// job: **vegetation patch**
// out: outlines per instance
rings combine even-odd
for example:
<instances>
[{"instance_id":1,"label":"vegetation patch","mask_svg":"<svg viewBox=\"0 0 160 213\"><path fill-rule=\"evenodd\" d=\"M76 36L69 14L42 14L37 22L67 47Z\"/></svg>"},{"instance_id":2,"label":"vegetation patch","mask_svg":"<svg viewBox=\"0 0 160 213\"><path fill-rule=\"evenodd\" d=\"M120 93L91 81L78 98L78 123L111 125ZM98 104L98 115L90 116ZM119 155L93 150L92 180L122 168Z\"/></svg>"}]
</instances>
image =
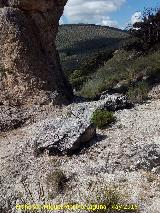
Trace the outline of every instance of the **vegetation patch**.
<instances>
[{"instance_id":1,"label":"vegetation patch","mask_svg":"<svg viewBox=\"0 0 160 213\"><path fill-rule=\"evenodd\" d=\"M52 172L47 175L46 179L46 183L48 188L49 194L49 198L51 198L51 199L55 197L60 193L61 193L65 190L67 179L67 178L63 172L64 171L58 170L56 170Z\"/></svg>"},{"instance_id":2,"label":"vegetation patch","mask_svg":"<svg viewBox=\"0 0 160 213\"><path fill-rule=\"evenodd\" d=\"M148 99L148 97L149 87L147 83L142 82L140 83L136 86L135 87L133 86L130 87L127 93L128 100L129 100L133 103L142 103Z\"/></svg>"},{"instance_id":3,"label":"vegetation patch","mask_svg":"<svg viewBox=\"0 0 160 213\"><path fill-rule=\"evenodd\" d=\"M70 24L68 25L61 25L59 26L59 30L56 41L57 48L58 48L60 55L62 67L66 75L71 72L75 70L80 69L80 67L86 59L91 58L95 55L95 53L103 51L107 51L112 48L114 50L118 49L122 40L128 37L128 33L125 31L118 29L110 27L102 26L87 24Z\"/></svg>"},{"instance_id":4,"label":"vegetation patch","mask_svg":"<svg viewBox=\"0 0 160 213\"><path fill-rule=\"evenodd\" d=\"M108 126L112 123L116 121L116 119L113 113L113 112L105 110L99 109L97 109L93 114L92 119L91 117L91 122L96 125L96 127L100 128L101 129L102 129Z\"/></svg>"},{"instance_id":5,"label":"vegetation patch","mask_svg":"<svg viewBox=\"0 0 160 213\"><path fill-rule=\"evenodd\" d=\"M138 206L135 204L130 204L130 202L127 202L127 201L129 197L128 191L127 193L122 190L122 186L116 185L118 184L112 184L111 182L110 186L100 186L98 183L95 187L94 185L94 189L91 188L91 196L87 197L86 198L86 203L89 205L87 206L92 208L88 209L88 212L91 213L95 212L100 213L105 212L103 213L120 212L138 212ZM98 205L93 205L96 204Z\"/></svg>"},{"instance_id":6,"label":"vegetation patch","mask_svg":"<svg viewBox=\"0 0 160 213\"><path fill-rule=\"evenodd\" d=\"M96 203L101 205L98 206L100 207L102 208L100 208L95 211L96 210L92 211L92 210L88 212L90 213L96 212L99 213L103 213L101 212L107 213L107 212L109 213L110 211L114 211L114 206L115 208L116 204L120 203L121 199L122 199L122 195L118 192L118 190L110 188L106 188L101 196L98 194L97 193L96 200L97 198Z\"/></svg>"},{"instance_id":7,"label":"vegetation patch","mask_svg":"<svg viewBox=\"0 0 160 213\"><path fill-rule=\"evenodd\" d=\"M82 86L90 77L99 67L104 66L105 62L109 60L109 59L113 57L113 50L108 50L106 51L100 52L96 54L92 57L91 57L87 60L82 63L79 69L74 71L70 74L69 75L69 80L73 88L75 88L77 90L81 89Z\"/></svg>"},{"instance_id":8,"label":"vegetation patch","mask_svg":"<svg viewBox=\"0 0 160 213\"><path fill-rule=\"evenodd\" d=\"M142 15L142 20L143 21L134 23L130 30L131 35L138 39L139 39L139 43L141 44L141 50L146 51L147 51L151 48L156 47L156 45L159 45L160 39L159 32L160 34L160 27L159 29L160 23L160 9L159 7L157 8L151 8L145 9ZM136 49L136 46L135 47Z\"/></svg>"},{"instance_id":9,"label":"vegetation patch","mask_svg":"<svg viewBox=\"0 0 160 213\"><path fill-rule=\"evenodd\" d=\"M149 91L147 87L154 85L157 81L160 81L160 51L149 52L148 54L144 54L134 51L118 50L111 59L106 62L105 65L92 74L88 80L84 82L82 88L76 93L79 95L84 97L93 99L106 90L114 90L117 84L123 86L123 82L125 88L124 95L129 89L129 94L131 90L135 90L135 85L136 85L143 81L143 77L148 85L138 85L138 90L144 90L141 92ZM142 89L145 87L146 89ZM136 88L137 91L137 85ZM141 83L144 84L146 83Z\"/></svg>"},{"instance_id":10,"label":"vegetation patch","mask_svg":"<svg viewBox=\"0 0 160 213\"><path fill-rule=\"evenodd\" d=\"M132 51L128 52L124 50L120 50L116 52L115 52L113 57L109 60L100 68L97 71L91 75L87 82L84 82L82 87L80 91L78 93L79 95L88 98L93 98L93 99L97 96L102 92L106 90L110 90L111 89L120 82L125 80L129 82L131 80L132 76L132 70L130 69L129 68L135 59L138 57L136 52Z\"/></svg>"}]
</instances>

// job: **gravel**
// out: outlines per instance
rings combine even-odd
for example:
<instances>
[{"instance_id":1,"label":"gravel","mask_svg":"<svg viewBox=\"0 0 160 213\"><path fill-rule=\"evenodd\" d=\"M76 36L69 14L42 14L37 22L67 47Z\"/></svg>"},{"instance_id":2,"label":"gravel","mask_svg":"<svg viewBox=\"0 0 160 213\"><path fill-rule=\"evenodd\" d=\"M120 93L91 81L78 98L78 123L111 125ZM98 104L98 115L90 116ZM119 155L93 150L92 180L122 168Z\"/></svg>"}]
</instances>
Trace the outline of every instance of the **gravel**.
<instances>
[{"instance_id":1,"label":"gravel","mask_svg":"<svg viewBox=\"0 0 160 213\"><path fill-rule=\"evenodd\" d=\"M0 157L1 159L0 164L1 168L0 173L1 181L0 202L3 208L8 205L8 200L12 203L6 212L16 213L14 206L16 202L20 202L20 193L25 202L30 202L30 197L25 189L24 185L26 184L30 190L35 203L43 202L39 198L39 184L43 189L45 202L57 203L68 202L74 202L85 203L90 201L95 202L98 194L103 195L102 190L106 190L110 189L118 191L122 196L122 203L136 203L140 208L139 212L146 213L160 213L160 119L160 99L150 101L141 105L137 105L131 109L125 109L116 111L117 122L111 127L104 130L97 130L97 137L91 140L89 147L85 147L80 152L70 156L49 156L47 152L42 154L38 157L35 157L31 142L39 131L39 124L44 124L46 120L39 121L22 128L8 132L1 133L0 138ZM46 176L57 169L62 170L68 180L66 184L66 189L53 198L48 198L49 190L46 185ZM86 109L86 106L90 106L93 110L97 102L90 102L88 103L73 104L62 109L61 117L65 117L70 111L79 113L76 109ZM52 118L49 116L47 121L57 119L57 115L52 114Z\"/></svg>"}]
</instances>

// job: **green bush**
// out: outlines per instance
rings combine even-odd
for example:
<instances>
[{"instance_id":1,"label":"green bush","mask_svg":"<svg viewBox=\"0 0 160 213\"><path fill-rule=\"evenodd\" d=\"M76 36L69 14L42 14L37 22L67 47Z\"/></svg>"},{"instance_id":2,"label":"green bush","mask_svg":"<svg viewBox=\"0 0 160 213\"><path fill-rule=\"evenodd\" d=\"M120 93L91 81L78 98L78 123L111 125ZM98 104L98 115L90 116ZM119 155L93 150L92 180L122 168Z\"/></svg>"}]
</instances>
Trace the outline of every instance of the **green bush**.
<instances>
[{"instance_id":1,"label":"green bush","mask_svg":"<svg viewBox=\"0 0 160 213\"><path fill-rule=\"evenodd\" d=\"M71 75L69 79L70 83L71 83L72 87L78 90L82 88L80 87L84 84L83 83L87 81L87 76L83 75L83 74L82 70L75 70Z\"/></svg>"},{"instance_id":2,"label":"green bush","mask_svg":"<svg viewBox=\"0 0 160 213\"><path fill-rule=\"evenodd\" d=\"M73 79L79 78L83 76L83 74L82 70L75 70L70 76L71 81L72 79L75 80Z\"/></svg>"},{"instance_id":3,"label":"green bush","mask_svg":"<svg viewBox=\"0 0 160 213\"><path fill-rule=\"evenodd\" d=\"M149 87L147 83L142 82L138 84L139 85L129 87L129 89L127 93L127 96L129 100L133 103L143 103L146 99L147 101L148 97Z\"/></svg>"},{"instance_id":4,"label":"green bush","mask_svg":"<svg viewBox=\"0 0 160 213\"><path fill-rule=\"evenodd\" d=\"M101 129L105 128L106 127L115 121L117 119L114 116L113 112L105 110L99 109L97 109L93 114L92 119L91 117L91 122L96 125L96 127L100 128Z\"/></svg>"},{"instance_id":5,"label":"green bush","mask_svg":"<svg viewBox=\"0 0 160 213\"><path fill-rule=\"evenodd\" d=\"M143 41L140 39L136 37L132 36L129 37L123 41L122 46L123 49L128 50L126 51L133 50L142 51L142 49Z\"/></svg>"},{"instance_id":6,"label":"green bush","mask_svg":"<svg viewBox=\"0 0 160 213\"><path fill-rule=\"evenodd\" d=\"M91 73L91 74L95 71L100 67L104 65L105 61L106 62L113 57L113 52L115 52L111 49L107 50L99 52L98 52L93 56L88 59L89 60L84 61L81 66L80 69L81 70L83 71L83 75L87 75Z\"/></svg>"}]
</instances>

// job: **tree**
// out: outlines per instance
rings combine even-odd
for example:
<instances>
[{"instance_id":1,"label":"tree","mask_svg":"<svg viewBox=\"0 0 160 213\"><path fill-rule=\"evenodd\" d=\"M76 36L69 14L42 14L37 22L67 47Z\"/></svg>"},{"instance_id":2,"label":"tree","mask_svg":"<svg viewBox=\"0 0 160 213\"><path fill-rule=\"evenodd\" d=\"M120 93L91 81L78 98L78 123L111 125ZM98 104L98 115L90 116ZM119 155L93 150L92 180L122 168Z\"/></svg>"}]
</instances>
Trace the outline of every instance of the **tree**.
<instances>
[{"instance_id":1,"label":"tree","mask_svg":"<svg viewBox=\"0 0 160 213\"><path fill-rule=\"evenodd\" d=\"M142 46L145 50L150 48L154 46L159 43L160 43L160 9L156 8L157 9L146 9L143 14L141 22L136 22L130 30L131 34L132 35L138 38L142 44Z\"/></svg>"}]
</instances>

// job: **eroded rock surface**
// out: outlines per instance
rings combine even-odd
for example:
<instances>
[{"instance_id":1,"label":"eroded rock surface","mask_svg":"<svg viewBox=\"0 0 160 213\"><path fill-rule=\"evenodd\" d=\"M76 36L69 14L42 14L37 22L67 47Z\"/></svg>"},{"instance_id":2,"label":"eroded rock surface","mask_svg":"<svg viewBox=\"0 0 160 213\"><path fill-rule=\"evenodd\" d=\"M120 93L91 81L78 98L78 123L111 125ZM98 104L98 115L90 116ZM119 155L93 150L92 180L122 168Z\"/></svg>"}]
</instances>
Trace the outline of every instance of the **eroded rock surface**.
<instances>
[{"instance_id":1,"label":"eroded rock surface","mask_svg":"<svg viewBox=\"0 0 160 213\"><path fill-rule=\"evenodd\" d=\"M60 66L58 53L55 46L55 40L58 28L58 23L61 15L62 15L64 6L66 2L65 0L43 0L39 1L35 0L10 0L6 1L0 0L0 29L1 33L0 40L0 65L1 69L0 74L0 102L3 103L7 100L9 100L11 104L18 104L47 103L52 101L56 103L64 102L72 97L72 91L65 78Z\"/></svg>"},{"instance_id":2,"label":"eroded rock surface","mask_svg":"<svg viewBox=\"0 0 160 213\"><path fill-rule=\"evenodd\" d=\"M35 157L33 151L33 142L40 132L44 141L39 141L41 146L46 142L53 146L51 133L54 133L54 120L58 119L56 116L49 114L48 119L43 120L26 127L9 132L0 135L0 189L0 208L3 212L12 213L16 213L15 205L21 203L31 203L30 195L26 187L30 190L34 203L74 203L100 203L96 196L101 196L104 189L118 190L122 196L122 203L134 203L138 205L140 210L137 212L144 213L159 213L160 205L160 157L160 135L159 131L160 123L160 100L154 100L141 105L136 105L135 108L116 111L117 122L109 128L102 130L97 130L97 136L92 141L91 146L84 149L79 153L72 156L49 156L45 154ZM105 99L98 102L76 103L64 108L59 119L65 118L72 119L79 116L89 117L91 112L97 107L104 105ZM49 197L50 189L46 184L46 179L47 175L58 169L64 172L68 180L66 189L63 193L59 192L55 197ZM71 210L65 210L64 213L69 213ZM43 189L43 196L39 192ZM104 203L104 196L100 202ZM83 213L88 211L80 210ZM62 125L59 130L63 129ZM111 97L112 101L115 98ZM61 213L63 211L56 211ZM77 212L77 210L71 212Z\"/></svg>"},{"instance_id":3,"label":"eroded rock surface","mask_svg":"<svg viewBox=\"0 0 160 213\"><path fill-rule=\"evenodd\" d=\"M75 104L68 106L67 110L65 114L64 113L60 116L55 119L51 118L51 117L37 123L28 128L33 137L30 143L35 145L37 150L49 150L53 154L58 153L65 154L69 154L74 152L88 142L95 136L96 132L96 128L91 122L91 118L95 110L99 108L108 110L112 110L126 108L128 103L126 97L119 94L109 95L106 94L104 99L97 101L91 102L87 102Z\"/></svg>"}]
</instances>

